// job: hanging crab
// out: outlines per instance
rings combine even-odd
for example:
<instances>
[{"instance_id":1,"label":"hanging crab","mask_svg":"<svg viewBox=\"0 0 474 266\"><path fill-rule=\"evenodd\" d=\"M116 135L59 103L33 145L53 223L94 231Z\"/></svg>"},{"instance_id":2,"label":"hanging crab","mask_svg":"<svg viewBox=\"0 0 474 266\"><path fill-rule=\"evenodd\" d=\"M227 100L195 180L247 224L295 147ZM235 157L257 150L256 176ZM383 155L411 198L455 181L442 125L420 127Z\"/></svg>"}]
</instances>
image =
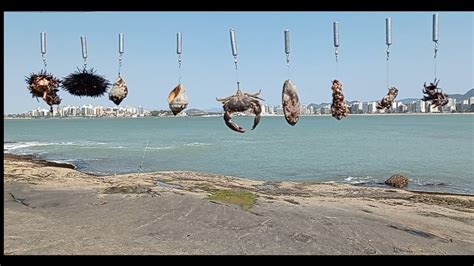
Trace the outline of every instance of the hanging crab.
<instances>
[{"instance_id":1,"label":"hanging crab","mask_svg":"<svg viewBox=\"0 0 474 266\"><path fill-rule=\"evenodd\" d=\"M109 99L117 105L119 105L128 94L128 90L127 86L125 82L122 78L123 77L119 76L113 85L112 88L109 93Z\"/></svg>"},{"instance_id":2,"label":"hanging crab","mask_svg":"<svg viewBox=\"0 0 474 266\"><path fill-rule=\"evenodd\" d=\"M260 103L258 100L264 100L257 96L261 93L261 89L256 94L244 93L238 88L234 95L221 99L216 98L216 100L223 103L224 115L224 120L227 126L231 129L237 132L244 133L245 129L241 127L232 121L231 114L235 112L244 112L249 110L255 114L254 125L253 123L252 131L257 126L260 120L262 111Z\"/></svg>"},{"instance_id":3,"label":"hanging crab","mask_svg":"<svg viewBox=\"0 0 474 266\"><path fill-rule=\"evenodd\" d=\"M379 109L386 109L390 108L393 102L397 96L398 94L398 89L395 87L391 87L388 92L386 96L383 97L381 101L377 102L376 108Z\"/></svg>"},{"instance_id":4,"label":"hanging crab","mask_svg":"<svg viewBox=\"0 0 474 266\"><path fill-rule=\"evenodd\" d=\"M169 106L174 115L176 115L186 108L188 104L188 100L186 95L185 92L184 86L182 84L178 84L170 93L167 100L168 100Z\"/></svg>"},{"instance_id":5,"label":"hanging crab","mask_svg":"<svg viewBox=\"0 0 474 266\"><path fill-rule=\"evenodd\" d=\"M431 85L427 86L425 81L424 86L423 93L426 94L422 100L425 101L431 101L432 104L436 107L443 106L447 104L448 102L448 95L442 92L442 89L438 87L439 80L435 79L434 82L429 84Z\"/></svg>"},{"instance_id":6,"label":"hanging crab","mask_svg":"<svg viewBox=\"0 0 474 266\"><path fill-rule=\"evenodd\" d=\"M332 95L333 99L331 107L332 115L334 117L338 120L340 120L348 115L349 110L345 102L343 93L342 92L342 83L337 80L333 80L332 82L332 86L331 88L333 92Z\"/></svg>"},{"instance_id":7,"label":"hanging crab","mask_svg":"<svg viewBox=\"0 0 474 266\"><path fill-rule=\"evenodd\" d=\"M56 78L51 74L48 74L46 71L42 70L38 73L33 73L28 77L26 77L26 81L28 85L28 88L33 97L41 97L52 109L52 105L59 105L61 102L61 100L57 94L58 88L61 82L60 80Z\"/></svg>"},{"instance_id":8,"label":"hanging crab","mask_svg":"<svg viewBox=\"0 0 474 266\"><path fill-rule=\"evenodd\" d=\"M77 96L84 96L97 97L102 96L106 92L108 87L110 86L110 82L103 77L94 73L97 72L93 69L87 70L84 66L83 70L78 70L64 78L62 82L62 87L71 94Z\"/></svg>"},{"instance_id":9,"label":"hanging crab","mask_svg":"<svg viewBox=\"0 0 474 266\"><path fill-rule=\"evenodd\" d=\"M295 85L290 80L286 80L283 85L282 98L282 102L284 115L286 120L290 125L294 126L298 122L300 114L300 104Z\"/></svg>"}]
</instances>

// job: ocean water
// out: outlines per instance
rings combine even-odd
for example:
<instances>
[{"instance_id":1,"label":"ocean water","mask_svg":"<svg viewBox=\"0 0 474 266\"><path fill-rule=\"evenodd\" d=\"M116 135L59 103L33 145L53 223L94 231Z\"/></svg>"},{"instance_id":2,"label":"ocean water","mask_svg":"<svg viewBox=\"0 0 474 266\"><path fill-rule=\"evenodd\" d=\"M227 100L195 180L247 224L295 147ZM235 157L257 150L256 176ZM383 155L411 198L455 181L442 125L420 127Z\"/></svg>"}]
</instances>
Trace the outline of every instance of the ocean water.
<instances>
[{"instance_id":1,"label":"ocean water","mask_svg":"<svg viewBox=\"0 0 474 266\"><path fill-rule=\"evenodd\" d=\"M44 159L74 163L81 171L99 174L115 174L141 171L146 172L165 170L187 170L216 173L260 180L334 181L344 183L379 185L394 173L403 173L409 177L409 189L474 194L474 115L398 115L350 116L340 121L328 116L303 116L294 128L287 124L283 117L263 117L256 130L250 130L254 117L235 117L235 121L248 130L243 134L234 132L226 127L222 117L117 118L65 119L4 119L4 152L19 154L35 154Z\"/></svg>"}]
</instances>

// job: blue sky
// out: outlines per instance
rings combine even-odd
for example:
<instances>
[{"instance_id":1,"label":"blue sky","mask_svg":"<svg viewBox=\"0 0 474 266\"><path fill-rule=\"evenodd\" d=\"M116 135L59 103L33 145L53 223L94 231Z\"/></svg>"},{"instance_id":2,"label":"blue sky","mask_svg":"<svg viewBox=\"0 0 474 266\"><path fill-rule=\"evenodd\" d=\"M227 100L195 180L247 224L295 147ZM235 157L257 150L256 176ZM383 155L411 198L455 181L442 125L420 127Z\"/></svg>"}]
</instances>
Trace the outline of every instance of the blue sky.
<instances>
[{"instance_id":1,"label":"blue sky","mask_svg":"<svg viewBox=\"0 0 474 266\"><path fill-rule=\"evenodd\" d=\"M168 109L167 96L178 81L176 46L176 32L183 32L183 58L182 81L187 91L190 108L212 108L221 106L214 98L232 95L236 89L236 78L229 38L229 28L235 28L237 37L240 82L242 90L252 92L261 88L266 104L281 104L281 91L284 80L288 78L285 59L283 31L289 28L291 37L291 78L296 84L301 103L331 102L331 80L336 78L343 82L346 100L378 100L386 94L385 17L392 17L392 40L390 64L390 85L398 86L400 99L410 97L421 98L422 83L434 80L434 69L432 33L432 12L4 12L4 85L5 113L20 113L39 107L49 108L43 101L37 102L29 93L24 80L26 75L43 69L40 48L40 32L47 32L47 54L48 70L61 79L83 65L79 36L86 35L88 44L88 64L112 82L116 79L118 68L118 33L125 33L125 51L121 73L129 88L129 95L119 106L143 106L147 109ZM440 86L447 93L464 93L473 87L474 16L472 12L439 12L439 48L437 70ZM79 105L86 104L114 106L106 94L102 98L76 97L61 90L62 105ZM336 20L340 25L340 58L337 78L331 25Z\"/></svg>"}]
</instances>

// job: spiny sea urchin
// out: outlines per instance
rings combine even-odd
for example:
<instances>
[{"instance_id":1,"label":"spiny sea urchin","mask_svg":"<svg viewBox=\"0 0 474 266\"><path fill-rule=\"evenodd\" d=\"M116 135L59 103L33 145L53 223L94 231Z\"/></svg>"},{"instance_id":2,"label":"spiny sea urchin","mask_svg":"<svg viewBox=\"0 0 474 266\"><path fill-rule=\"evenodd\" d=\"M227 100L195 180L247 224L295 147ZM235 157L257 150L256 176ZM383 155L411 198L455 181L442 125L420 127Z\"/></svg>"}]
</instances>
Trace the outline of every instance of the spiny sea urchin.
<instances>
[{"instance_id":1,"label":"spiny sea urchin","mask_svg":"<svg viewBox=\"0 0 474 266\"><path fill-rule=\"evenodd\" d=\"M110 85L110 82L102 76L95 74L94 68L89 70L85 68L81 70L79 69L75 72L70 74L63 79L62 83L62 87L71 94L77 96L82 96L99 97L103 95L107 90Z\"/></svg>"},{"instance_id":2,"label":"spiny sea urchin","mask_svg":"<svg viewBox=\"0 0 474 266\"><path fill-rule=\"evenodd\" d=\"M51 90L58 88L61 82L59 79L55 78L52 74L48 73L44 70L42 70L38 73L32 73L28 76L25 77L25 81L27 82L28 86L28 88L33 97L43 97L44 93Z\"/></svg>"}]
</instances>

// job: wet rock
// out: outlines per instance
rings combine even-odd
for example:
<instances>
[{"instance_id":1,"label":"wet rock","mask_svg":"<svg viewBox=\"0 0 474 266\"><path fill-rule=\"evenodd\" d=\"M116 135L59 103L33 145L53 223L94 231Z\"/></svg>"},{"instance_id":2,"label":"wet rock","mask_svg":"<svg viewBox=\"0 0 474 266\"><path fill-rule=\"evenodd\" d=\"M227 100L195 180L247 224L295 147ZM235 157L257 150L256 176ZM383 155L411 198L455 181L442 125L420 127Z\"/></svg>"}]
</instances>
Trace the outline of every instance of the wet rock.
<instances>
[{"instance_id":1,"label":"wet rock","mask_svg":"<svg viewBox=\"0 0 474 266\"><path fill-rule=\"evenodd\" d=\"M401 188L406 187L408 183L408 179L404 175L398 174L394 174L396 175L393 175L388 179L385 181L385 184L390 185L394 187Z\"/></svg>"}]
</instances>

